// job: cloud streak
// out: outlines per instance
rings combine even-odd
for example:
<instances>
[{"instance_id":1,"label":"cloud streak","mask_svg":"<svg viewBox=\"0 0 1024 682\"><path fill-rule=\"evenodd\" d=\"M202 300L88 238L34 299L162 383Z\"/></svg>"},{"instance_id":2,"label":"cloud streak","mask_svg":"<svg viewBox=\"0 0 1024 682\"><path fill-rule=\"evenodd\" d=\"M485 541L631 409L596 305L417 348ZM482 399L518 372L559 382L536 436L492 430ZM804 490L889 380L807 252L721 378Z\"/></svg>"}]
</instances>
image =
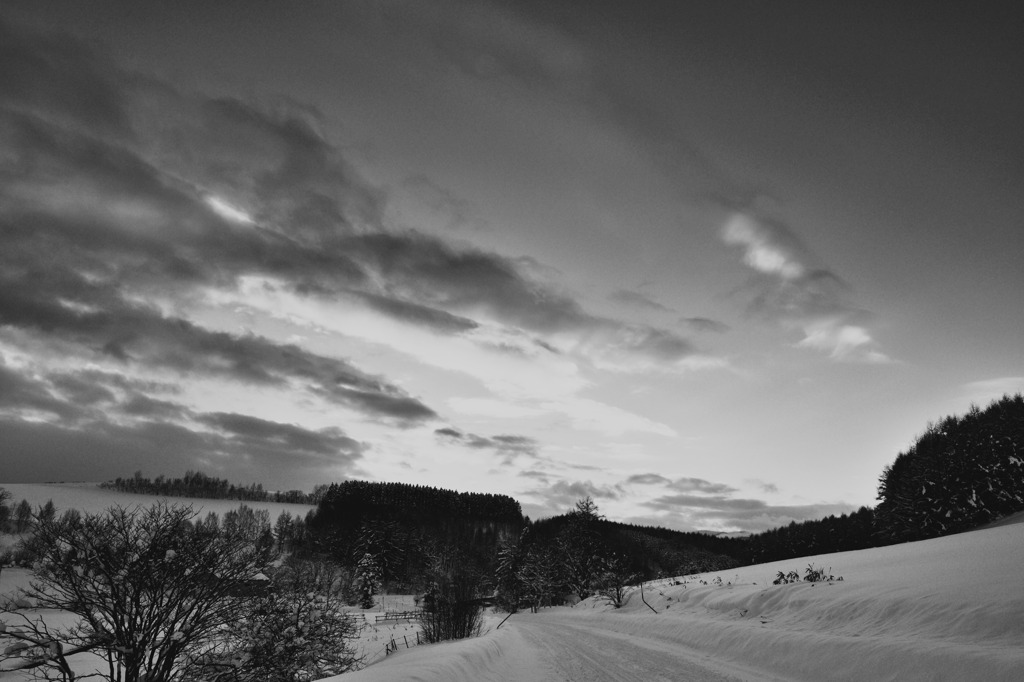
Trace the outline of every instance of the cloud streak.
<instances>
[{"instance_id":1,"label":"cloud streak","mask_svg":"<svg viewBox=\"0 0 1024 682\"><path fill-rule=\"evenodd\" d=\"M315 109L288 104L265 106L235 98L183 93L165 81L127 71L72 38L38 35L4 23L0 99L0 174L0 224L5 238L0 263L0 341L22 353L71 358L122 374L162 373L184 383L212 379L300 394L351 410L365 419L409 426L437 419L435 410L391 381L363 370L344 357L322 354L256 334L211 329L192 315L195 305L239 298L251 282L271 283L303 301L347 301L402 326L483 346L490 335L510 351L546 349L563 355L563 364L584 363L615 370L680 368L696 352L690 340L672 331L591 314L573 296L538 276L536 265L410 229L395 230L385 223L385 193L369 184L322 131L322 117ZM138 391L124 413L180 419L187 408ZM591 419L600 406L573 398L571 389L546 402L546 408L569 410L575 421ZM35 410L70 409L14 383L9 394ZM532 443L489 439L496 450L527 452ZM68 384L64 388L85 397L89 387ZM285 441L267 433L267 441L285 450ZM631 424L665 430L634 416Z\"/></svg>"},{"instance_id":2,"label":"cloud streak","mask_svg":"<svg viewBox=\"0 0 1024 682\"><path fill-rule=\"evenodd\" d=\"M435 430L435 435L441 442L479 450L489 450L504 457L504 463L509 464L518 456L537 457L538 443L533 439L525 436L504 434L491 437L486 437L471 433L466 433L451 427L446 427Z\"/></svg>"},{"instance_id":3,"label":"cloud streak","mask_svg":"<svg viewBox=\"0 0 1024 682\"><path fill-rule=\"evenodd\" d=\"M780 322L785 327L799 330L804 336L795 346L821 351L834 360L878 364L891 362L890 358L883 352L864 324L870 314L846 302L846 284L832 272L815 263L815 258L794 232L781 222L742 213L734 213L721 230L722 242L741 249L743 263L755 273L745 288L754 295L748 307L753 314Z\"/></svg>"},{"instance_id":4,"label":"cloud streak","mask_svg":"<svg viewBox=\"0 0 1024 682\"><path fill-rule=\"evenodd\" d=\"M52 478L55 472L63 480L106 480L142 466L168 471L200 468L218 470L244 465L249 475L278 480L283 477L291 483L307 486L319 476L337 476L351 470L368 447L349 437L339 428L310 429L293 424L276 422L236 413L198 412L178 402L157 397L174 389L161 385L137 381L123 375L92 370L48 373L3 362L0 366L0 451L5 463L5 475L12 481Z\"/></svg>"}]
</instances>

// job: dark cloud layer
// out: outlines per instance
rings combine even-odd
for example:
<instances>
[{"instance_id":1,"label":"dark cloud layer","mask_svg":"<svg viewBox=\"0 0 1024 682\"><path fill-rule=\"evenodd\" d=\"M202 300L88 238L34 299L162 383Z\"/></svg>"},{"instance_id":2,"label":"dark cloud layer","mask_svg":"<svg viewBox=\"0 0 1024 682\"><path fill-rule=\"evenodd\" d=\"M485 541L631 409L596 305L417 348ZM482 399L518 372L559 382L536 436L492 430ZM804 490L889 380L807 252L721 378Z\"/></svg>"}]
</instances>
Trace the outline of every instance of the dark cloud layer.
<instances>
[{"instance_id":1,"label":"dark cloud layer","mask_svg":"<svg viewBox=\"0 0 1024 682\"><path fill-rule=\"evenodd\" d=\"M854 506L842 503L832 504L823 503L803 505L772 505L762 500L732 497L727 495L707 495L681 493L657 497L641 504L662 514L660 518L663 525L683 526L693 529L713 527L730 527L752 532L756 532L786 525L793 521L823 518L829 515L837 515L856 511Z\"/></svg>"},{"instance_id":2,"label":"dark cloud layer","mask_svg":"<svg viewBox=\"0 0 1024 682\"><path fill-rule=\"evenodd\" d=\"M609 295L609 299L615 302L629 307L660 312L672 312L671 309L656 301L641 292L628 290L618 290Z\"/></svg>"},{"instance_id":3,"label":"dark cloud layer","mask_svg":"<svg viewBox=\"0 0 1024 682\"><path fill-rule=\"evenodd\" d=\"M689 317L682 320L696 332L705 332L724 333L730 330L728 325L719 321L702 317Z\"/></svg>"},{"instance_id":4,"label":"dark cloud layer","mask_svg":"<svg viewBox=\"0 0 1024 682\"><path fill-rule=\"evenodd\" d=\"M201 468L208 470L244 466L248 474L267 480L280 480L283 472L301 472L294 480L307 480L317 473L333 476L352 468L367 447L334 428L315 430L235 413L201 413L169 400L150 398L138 392L139 384L114 374L100 374L90 370L41 376L0 364L0 457L3 461L5 481L109 479L141 467L170 472Z\"/></svg>"},{"instance_id":5,"label":"dark cloud layer","mask_svg":"<svg viewBox=\"0 0 1024 682\"><path fill-rule=\"evenodd\" d=\"M536 475L527 476L536 479L543 486L521 492L528 499L539 499L539 503L526 502L523 507L531 516L551 516L565 513L572 510L576 502L589 496L600 504L600 500L616 500L621 498L625 492L621 485L604 485L596 484L589 480L585 481L558 480L554 483L548 483L549 479L539 471Z\"/></svg>"},{"instance_id":6,"label":"dark cloud layer","mask_svg":"<svg viewBox=\"0 0 1024 682\"><path fill-rule=\"evenodd\" d=\"M464 316L487 315L502 323L541 333L606 331L611 339L638 337L638 330L585 312L576 300L528 276L516 260L464 246L458 247L415 230L388 231L381 220L382 193L364 182L336 148L316 131L316 112L291 106L271 110L234 99L185 97L166 84L147 81L103 62L105 81L120 85L109 115L122 122L99 130L90 119L64 126L50 115L49 103L60 96L43 81L22 98L29 105L5 108L3 134L19 179L7 187L8 212L30 243L37 230L79 252L76 262L138 286L186 287L204 285L231 287L244 275L274 276L300 293L327 295L353 291L375 310L407 322L454 333L474 329L475 323ZM691 352L688 343L668 331L644 328L638 343L625 342L628 352L677 359ZM244 207L253 222L241 226L212 210L207 199L212 195ZM83 64L93 63L89 51L69 39L64 50L81 52ZM32 58L40 48L24 41L15 46ZM16 58L5 67L18 72Z\"/></svg>"},{"instance_id":7,"label":"dark cloud layer","mask_svg":"<svg viewBox=\"0 0 1024 682\"><path fill-rule=\"evenodd\" d=\"M525 455L531 457L535 457L537 453L538 443L530 438L518 435L498 435L490 437L486 437L470 433L465 433L451 427L445 427L435 430L435 436L443 442L454 444L474 449L486 449L504 457L506 463L510 463L517 455Z\"/></svg>"},{"instance_id":8,"label":"dark cloud layer","mask_svg":"<svg viewBox=\"0 0 1024 682\"><path fill-rule=\"evenodd\" d=\"M854 511L853 505L821 503L804 505L774 505L762 500L735 496L737 489L731 486L698 478L684 477L673 480L656 473L632 474L623 482L627 485L657 486L672 492L652 497L640 503L658 514L647 517L637 517L628 521L641 524L668 526L683 530L719 529L723 528L738 529L748 532L757 532L805 520L822 518L831 514L837 515ZM776 485L760 484L761 490L769 493L778 492Z\"/></svg>"},{"instance_id":9,"label":"dark cloud layer","mask_svg":"<svg viewBox=\"0 0 1024 682\"><path fill-rule=\"evenodd\" d=\"M45 379L40 385L9 366L0 367L4 429L25 448L34 433L59 454L75 428L95 440L156 455L167 446L142 442L151 436L178 443L188 461L226 457L320 456L321 446L353 454L362 450L345 436L265 423L242 415L197 415L143 378L159 373L165 383L206 379L301 393L351 410L365 419L409 426L437 419L433 409L385 378L365 372L343 357L322 354L263 336L216 330L189 313L213 291L236 296L252 283L320 301L344 300L406 324L444 335L471 334L485 322L516 328L552 351L560 345L538 337L573 334L577 344L669 365L694 353L692 343L675 332L589 314L573 296L538 278L532 264L411 229L395 230L384 222L386 193L367 182L323 131L323 117L315 108L294 102L258 103L231 97L186 93L155 77L128 71L72 37L38 34L0 22L0 309L0 346L33 357ZM487 448L507 457L535 453L538 444L524 437L440 434L469 447ZM57 360L105 368L92 375L53 369ZM33 411L66 421L20 424Z\"/></svg>"}]
</instances>

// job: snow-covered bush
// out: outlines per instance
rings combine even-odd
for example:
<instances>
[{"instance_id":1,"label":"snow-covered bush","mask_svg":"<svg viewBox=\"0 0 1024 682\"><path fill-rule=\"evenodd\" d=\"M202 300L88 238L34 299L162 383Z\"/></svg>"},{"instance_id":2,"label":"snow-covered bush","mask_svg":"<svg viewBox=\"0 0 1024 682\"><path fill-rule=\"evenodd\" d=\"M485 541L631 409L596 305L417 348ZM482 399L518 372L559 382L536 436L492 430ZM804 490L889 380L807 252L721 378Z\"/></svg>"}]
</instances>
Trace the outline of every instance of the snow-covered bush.
<instances>
[{"instance_id":1,"label":"snow-covered bush","mask_svg":"<svg viewBox=\"0 0 1024 682\"><path fill-rule=\"evenodd\" d=\"M365 553L356 566L356 581L359 593L359 606L368 609L374 607L374 596L380 592L381 586L381 568L375 556L369 553Z\"/></svg>"},{"instance_id":2,"label":"snow-covered bush","mask_svg":"<svg viewBox=\"0 0 1024 682\"><path fill-rule=\"evenodd\" d=\"M276 569L269 570L268 587L249 601L245 615L227 628L228 634L199 661L202 673L197 678L221 682L301 682L341 674L354 668L357 660L350 643L358 630L352 616L343 611L342 587L347 577L336 567L327 563L290 559Z\"/></svg>"}]
</instances>

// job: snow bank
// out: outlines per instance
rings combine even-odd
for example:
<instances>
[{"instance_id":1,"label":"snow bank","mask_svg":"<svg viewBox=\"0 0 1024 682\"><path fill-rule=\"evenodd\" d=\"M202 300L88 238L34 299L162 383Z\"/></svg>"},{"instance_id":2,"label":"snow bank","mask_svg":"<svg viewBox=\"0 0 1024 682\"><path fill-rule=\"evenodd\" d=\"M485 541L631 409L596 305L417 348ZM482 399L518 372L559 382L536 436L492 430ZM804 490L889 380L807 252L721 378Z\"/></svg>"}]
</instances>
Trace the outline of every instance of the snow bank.
<instances>
[{"instance_id":1,"label":"snow bank","mask_svg":"<svg viewBox=\"0 0 1024 682\"><path fill-rule=\"evenodd\" d=\"M478 638L443 644L422 645L406 650L400 650L380 662L361 671L328 678L324 681L343 682L443 681L507 682L545 679L542 673L535 670L529 657L529 650L514 629L501 628Z\"/></svg>"},{"instance_id":2,"label":"snow bank","mask_svg":"<svg viewBox=\"0 0 1024 682\"><path fill-rule=\"evenodd\" d=\"M694 659L709 657L728 668L759 671L752 679L830 680L1024 681L1024 523L1013 523L942 538L882 548L795 559L683 579L679 586L666 581L645 586L646 601L659 612L653 614L633 589L624 608L616 610L590 599L571 609L555 609L539 614L516 614L501 629L476 640L410 649L336 682L378 682L402 680L543 680L544 665L519 634L539 622L614 633L646 648L693 652ZM778 571L802 573L809 562L844 578L843 582L771 585Z\"/></svg>"}]
</instances>

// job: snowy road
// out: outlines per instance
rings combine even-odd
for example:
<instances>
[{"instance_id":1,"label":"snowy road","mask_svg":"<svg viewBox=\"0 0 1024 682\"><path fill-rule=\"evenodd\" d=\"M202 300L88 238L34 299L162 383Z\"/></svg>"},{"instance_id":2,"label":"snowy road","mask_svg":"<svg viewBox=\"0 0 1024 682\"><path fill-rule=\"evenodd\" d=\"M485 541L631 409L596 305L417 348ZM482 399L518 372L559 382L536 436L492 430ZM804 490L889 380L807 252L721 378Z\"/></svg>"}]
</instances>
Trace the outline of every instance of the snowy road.
<instances>
[{"instance_id":1,"label":"snowy road","mask_svg":"<svg viewBox=\"0 0 1024 682\"><path fill-rule=\"evenodd\" d=\"M448 644L421 646L399 652L364 670L332 678L323 682L541 682L780 682L783 678L728 662L715 660L668 639L618 631L612 621L592 622L580 613L564 609L555 609L537 614L522 613L514 615L501 628L482 637Z\"/></svg>"},{"instance_id":2,"label":"snowy road","mask_svg":"<svg viewBox=\"0 0 1024 682\"><path fill-rule=\"evenodd\" d=\"M747 682L776 679L718 663L689 650L660 641L651 640L581 623L579 618L555 612L550 614L514 616L509 624L534 656L523 661L522 680L541 680L555 682L659 682Z\"/></svg>"}]
</instances>

